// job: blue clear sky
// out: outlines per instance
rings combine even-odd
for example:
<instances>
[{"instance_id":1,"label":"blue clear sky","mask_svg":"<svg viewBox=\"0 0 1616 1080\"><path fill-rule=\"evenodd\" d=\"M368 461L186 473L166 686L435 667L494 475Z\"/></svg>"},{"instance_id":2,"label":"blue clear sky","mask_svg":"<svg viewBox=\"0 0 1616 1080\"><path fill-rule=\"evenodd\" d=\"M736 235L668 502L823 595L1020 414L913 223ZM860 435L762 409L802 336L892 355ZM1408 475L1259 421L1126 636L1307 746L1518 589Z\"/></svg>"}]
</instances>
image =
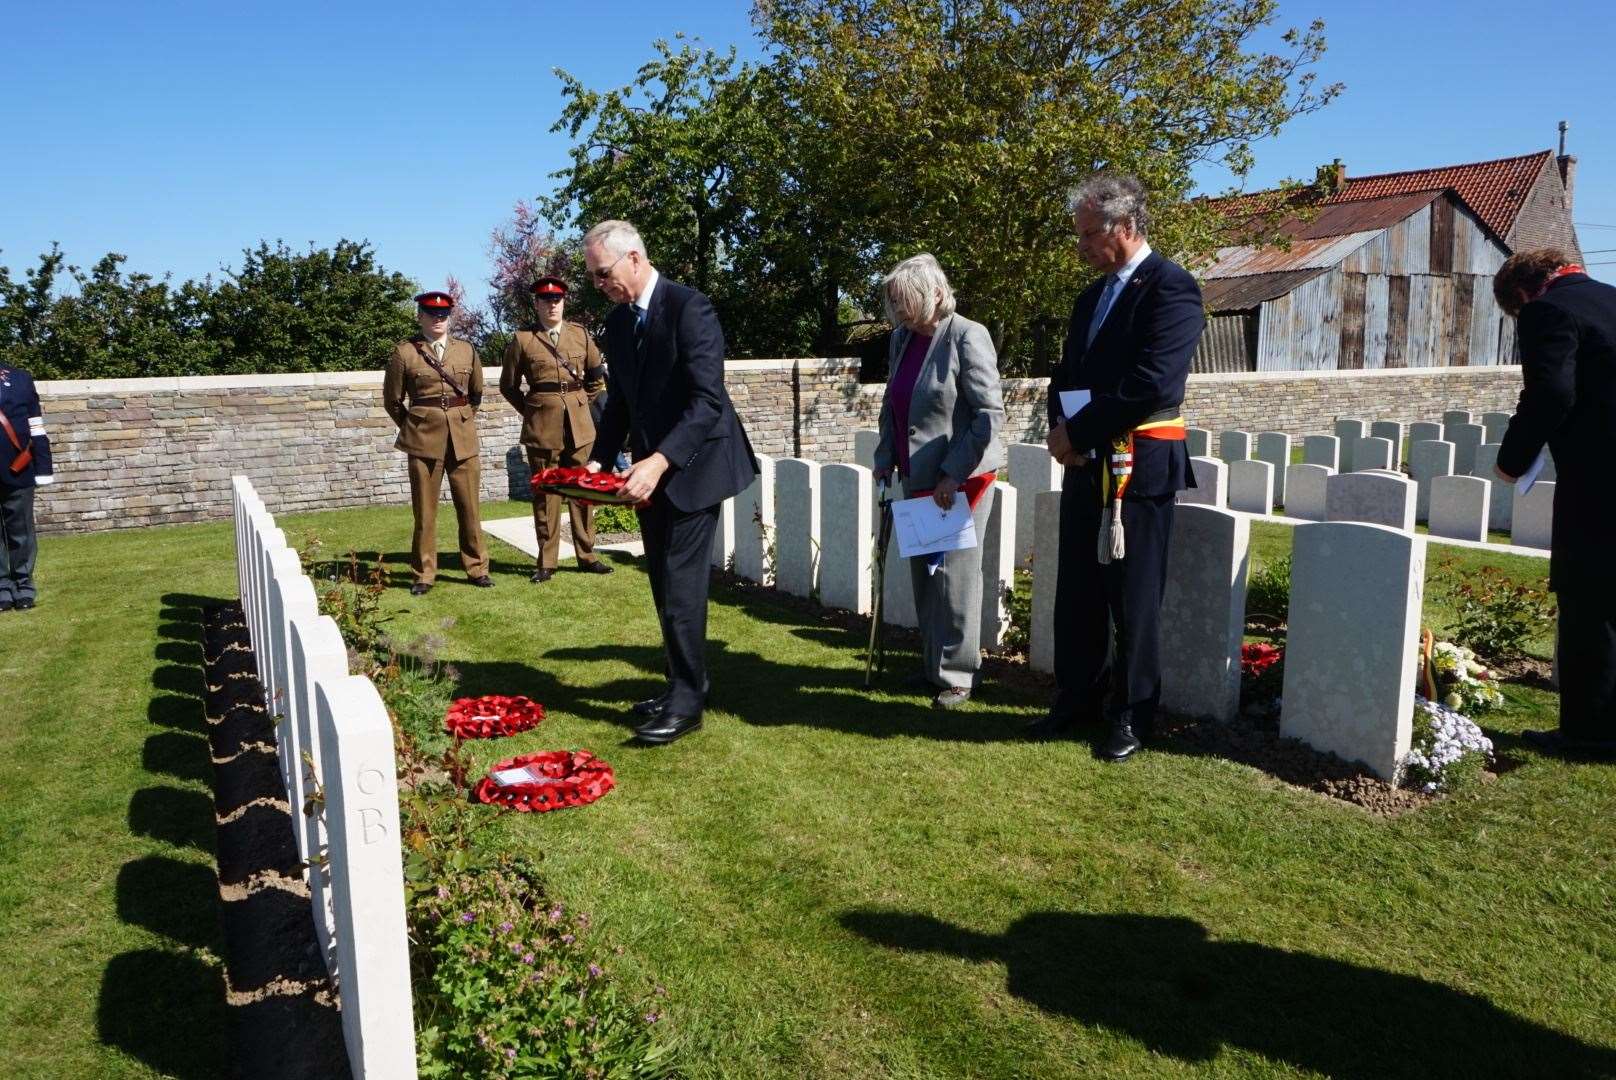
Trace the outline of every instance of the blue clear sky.
<instances>
[{"instance_id":1,"label":"blue clear sky","mask_svg":"<svg viewBox=\"0 0 1616 1080\"><path fill-rule=\"evenodd\" d=\"M623 84L650 54L650 41L679 32L755 55L747 0L611 0L601 3L297 3L64 3L12 5L0 53L0 90L13 122L0 182L0 260L18 273L54 240L81 266L110 250L128 254L130 269L194 278L239 261L241 249L263 239L327 245L342 237L370 240L384 265L433 286L452 272L480 297L488 274L487 237L517 199L551 190L550 174L567 160L565 138L547 131L562 106L553 67L563 66L597 89ZM1339 101L1260 146L1252 187L1286 176L1311 177L1315 165L1339 156L1354 175L1509 156L1554 146L1558 119L1571 122L1570 148L1580 159L1575 220L1610 226L1580 229L1585 249L1616 248L1616 66L1616 17L1608 0L1574 0L1543 6L1451 0L1400 3L1282 0L1280 26L1326 16L1330 45L1319 80L1348 84ZM1595 274L1616 281L1615 251L1588 256ZM1202 178L1210 191L1227 187L1228 177L1209 167Z\"/></svg>"}]
</instances>

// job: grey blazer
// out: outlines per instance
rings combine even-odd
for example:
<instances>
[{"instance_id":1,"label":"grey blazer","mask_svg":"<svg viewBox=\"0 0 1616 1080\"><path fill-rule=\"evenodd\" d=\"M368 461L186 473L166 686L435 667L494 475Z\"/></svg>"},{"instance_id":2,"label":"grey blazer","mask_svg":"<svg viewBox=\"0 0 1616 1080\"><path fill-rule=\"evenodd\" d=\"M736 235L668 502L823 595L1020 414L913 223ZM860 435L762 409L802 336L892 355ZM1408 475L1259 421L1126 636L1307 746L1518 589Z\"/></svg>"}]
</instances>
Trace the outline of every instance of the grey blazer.
<instances>
[{"instance_id":1,"label":"grey blazer","mask_svg":"<svg viewBox=\"0 0 1616 1080\"><path fill-rule=\"evenodd\" d=\"M955 313L938 326L910 400L907 432L896 432L892 404L892 380L912 333L901 327L893 334L889 354L889 379L879 418L880 439L873 459L877 473L897 465L896 437L906 437L909 457L909 490L933 488L942 472L961 483L969 477L1000 468L1006 460L1000 435L1005 417L996 353L986 327Z\"/></svg>"}]
</instances>

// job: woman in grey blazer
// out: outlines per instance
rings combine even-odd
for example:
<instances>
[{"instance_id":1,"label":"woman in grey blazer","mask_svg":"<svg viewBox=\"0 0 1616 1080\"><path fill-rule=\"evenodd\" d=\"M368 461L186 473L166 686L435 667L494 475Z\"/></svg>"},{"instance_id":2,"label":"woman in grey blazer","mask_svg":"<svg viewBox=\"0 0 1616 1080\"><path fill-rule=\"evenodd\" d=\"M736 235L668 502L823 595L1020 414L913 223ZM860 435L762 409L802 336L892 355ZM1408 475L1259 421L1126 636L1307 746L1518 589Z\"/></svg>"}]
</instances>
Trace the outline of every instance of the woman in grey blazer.
<instances>
[{"instance_id":1,"label":"woman in grey blazer","mask_svg":"<svg viewBox=\"0 0 1616 1080\"><path fill-rule=\"evenodd\" d=\"M895 328L889 354L889 376L879 420L880 438L874 460L877 481L886 482L896 472L908 497L929 491L940 506L950 506L957 490L973 496L973 518L979 541L984 535L994 496L993 477L1006 458L1000 436L1004 415L996 353L986 327L955 313L955 299L943 270L931 254L919 254L898 264L882 281L887 317ZM912 681L936 689L934 705L949 710L968 700L980 663L981 545L966 549L908 560L922 641L922 668Z\"/></svg>"}]
</instances>

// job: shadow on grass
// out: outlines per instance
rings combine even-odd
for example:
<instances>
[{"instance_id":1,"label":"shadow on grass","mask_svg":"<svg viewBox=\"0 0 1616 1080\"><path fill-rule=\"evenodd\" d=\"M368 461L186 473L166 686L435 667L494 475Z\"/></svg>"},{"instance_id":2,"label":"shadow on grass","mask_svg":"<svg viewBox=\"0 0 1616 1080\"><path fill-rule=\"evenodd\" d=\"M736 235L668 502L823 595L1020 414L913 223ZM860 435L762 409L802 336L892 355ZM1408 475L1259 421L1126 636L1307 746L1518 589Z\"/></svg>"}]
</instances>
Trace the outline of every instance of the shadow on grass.
<instances>
[{"instance_id":1,"label":"shadow on grass","mask_svg":"<svg viewBox=\"0 0 1616 1080\"><path fill-rule=\"evenodd\" d=\"M120 868L116 885L117 911L122 922L150 930L191 948L218 951L221 942L217 909L217 885L214 871L206 864L182 861L164 856L149 856L133 860Z\"/></svg>"},{"instance_id":2,"label":"shadow on grass","mask_svg":"<svg viewBox=\"0 0 1616 1080\"><path fill-rule=\"evenodd\" d=\"M1227 1045L1340 1080L1380 1080L1387 1077L1500 1076L1607 1077L1616 1074L1616 1051L1593 1046L1506 1012L1486 1000L1424 979L1247 942L1212 940L1199 922L1179 917L1039 911L1015 921L1002 935L982 934L922 914L856 909L839 917L843 926L880 946L906 951L935 953L1006 965L1008 991L1045 1012L1125 1034L1153 1052L1193 1063L1210 1062Z\"/></svg>"},{"instance_id":3,"label":"shadow on grass","mask_svg":"<svg viewBox=\"0 0 1616 1080\"><path fill-rule=\"evenodd\" d=\"M96 1012L99 1041L133 1057L163 1075L186 1080L211 1080L232 1074L226 1059L223 1033L228 1020L224 1004L225 990L222 968L208 964L194 954L149 949L125 953L113 958L103 975Z\"/></svg>"},{"instance_id":4,"label":"shadow on grass","mask_svg":"<svg viewBox=\"0 0 1616 1080\"><path fill-rule=\"evenodd\" d=\"M206 783L211 781L213 773L206 740L200 735L177 731L170 731L148 736L143 748L142 765L147 772L172 776L181 779Z\"/></svg>"}]
</instances>

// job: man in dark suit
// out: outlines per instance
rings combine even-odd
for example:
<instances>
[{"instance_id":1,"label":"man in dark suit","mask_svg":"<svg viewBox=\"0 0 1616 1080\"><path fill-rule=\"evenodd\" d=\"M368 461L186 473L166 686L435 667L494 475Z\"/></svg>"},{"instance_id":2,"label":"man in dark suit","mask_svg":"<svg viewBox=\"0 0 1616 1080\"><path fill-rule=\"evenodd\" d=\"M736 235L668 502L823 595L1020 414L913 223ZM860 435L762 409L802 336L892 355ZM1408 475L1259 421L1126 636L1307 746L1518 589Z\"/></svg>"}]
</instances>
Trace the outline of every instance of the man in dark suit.
<instances>
[{"instance_id":1,"label":"man in dark suit","mask_svg":"<svg viewBox=\"0 0 1616 1080\"><path fill-rule=\"evenodd\" d=\"M1064 465L1058 579L1054 615L1054 662L1058 693L1049 714L1028 728L1033 738L1055 738L1084 723L1109 721L1109 729L1095 749L1104 760L1121 761L1132 755L1150 734L1160 694L1159 622L1176 492L1193 484L1180 412L1192 358L1205 322L1200 289L1189 272L1152 251L1147 243L1148 215L1145 192L1137 178L1102 172L1075 189L1069 200L1083 260L1104 274L1075 303L1059 369L1051 379L1048 404L1050 453ZM1091 400L1066 417L1060 396L1062 390L1087 390Z\"/></svg>"},{"instance_id":2,"label":"man in dark suit","mask_svg":"<svg viewBox=\"0 0 1616 1080\"><path fill-rule=\"evenodd\" d=\"M1556 464L1549 587L1557 594L1559 629L1560 725L1557 731L1525 731L1522 736L1543 750L1616 758L1616 571L1612 570L1611 551L1616 548L1616 504L1609 498L1609 445L1616 428L1616 288L1591 279L1561 251L1545 249L1512 255L1495 276L1494 290L1501 307L1516 316L1524 387L1499 449L1495 471L1511 482L1526 472L1546 444Z\"/></svg>"},{"instance_id":3,"label":"man in dark suit","mask_svg":"<svg viewBox=\"0 0 1616 1080\"><path fill-rule=\"evenodd\" d=\"M584 236L584 259L595 286L618 304L605 321L608 398L587 467L596 472L614 462L626 439L634 460L625 476L625 494L650 504L638 511L654 602L662 628L668 685L664 694L635 705L637 739L652 744L668 743L699 727L708 689L704 657L708 592L708 561L720 504L749 486L760 469L723 384L724 336L713 306L704 294L663 278L648 260L640 233L626 221L605 221Z\"/></svg>"}]
</instances>

